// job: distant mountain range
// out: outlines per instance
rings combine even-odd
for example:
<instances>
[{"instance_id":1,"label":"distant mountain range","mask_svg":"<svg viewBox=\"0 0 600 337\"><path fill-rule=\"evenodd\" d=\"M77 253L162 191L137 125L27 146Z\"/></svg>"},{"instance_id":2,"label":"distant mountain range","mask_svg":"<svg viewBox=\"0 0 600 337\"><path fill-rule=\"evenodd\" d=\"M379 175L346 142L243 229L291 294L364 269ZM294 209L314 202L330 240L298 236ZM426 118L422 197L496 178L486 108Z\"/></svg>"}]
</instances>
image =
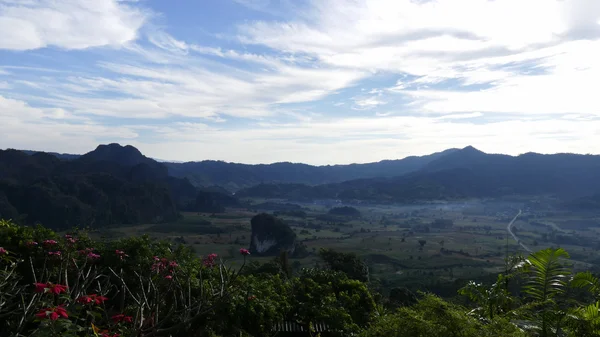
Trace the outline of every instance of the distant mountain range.
<instances>
[{"instance_id":1,"label":"distant mountain range","mask_svg":"<svg viewBox=\"0 0 600 337\"><path fill-rule=\"evenodd\" d=\"M413 202L425 200L447 200L514 195L553 195L565 200L565 207L587 209L594 208L600 194L600 155L561 154L545 155L529 153L518 156L487 154L469 146L463 149L451 149L431 155L361 164L323 166L289 163L278 163L266 165L250 165L211 161L179 163L161 163L145 156L134 147L111 144L101 146L82 156L65 154L12 150L0 150L0 217L14 217L28 223L40 222L55 227L91 224L135 223L168 221L173 220L181 210L219 212L226 207L239 206L239 197L279 198L293 200L335 199L380 202Z\"/></svg>"},{"instance_id":2,"label":"distant mountain range","mask_svg":"<svg viewBox=\"0 0 600 337\"><path fill-rule=\"evenodd\" d=\"M444 152L411 172L394 177L385 177L351 180L339 183L322 184L317 186L309 186L305 184L263 184L240 190L236 195L243 197L281 198L294 199L333 198L345 200L368 200L382 202L408 202L418 200L475 198L480 197L496 197L510 195L553 195L563 198L573 198L600 193L600 156L594 155L561 154L545 155L529 153L518 156L487 154L469 146L463 149Z\"/></svg>"}]
</instances>

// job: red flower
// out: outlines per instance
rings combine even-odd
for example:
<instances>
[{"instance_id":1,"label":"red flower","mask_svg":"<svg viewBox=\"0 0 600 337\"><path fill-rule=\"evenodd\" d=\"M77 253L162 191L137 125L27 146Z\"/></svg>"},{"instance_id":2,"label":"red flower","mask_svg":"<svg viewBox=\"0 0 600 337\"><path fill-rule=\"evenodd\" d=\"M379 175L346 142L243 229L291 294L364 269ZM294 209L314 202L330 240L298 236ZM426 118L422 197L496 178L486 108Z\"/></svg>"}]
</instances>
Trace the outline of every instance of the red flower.
<instances>
[{"instance_id":1,"label":"red flower","mask_svg":"<svg viewBox=\"0 0 600 337\"><path fill-rule=\"evenodd\" d=\"M179 266L177 262L175 261L171 261L169 264L169 266L174 268Z\"/></svg>"},{"instance_id":2,"label":"red flower","mask_svg":"<svg viewBox=\"0 0 600 337\"><path fill-rule=\"evenodd\" d=\"M244 256L250 255L250 254L249 250L244 248L240 248L239 252Z\"/></svg>"},{"instance_id":3,"label":"red flower","mask_svg":"<svg viewBox=\"0 0 600 337\"><path fill-rule=\"evenodd\" d=\"M111 333L105 330L106 331L102 331L99 336L102 337L118 337L121 335L117 333L115 333L111 334Z\"/></svg>"},{"instance_id":4,"label":"red flower","mask_svg":"<svg viewBox=\"0 0 600 337\"><path fill-rule=\"evenodd\" d=\"M100 257L100 255L98 254L92 253L94 252L89 252L87 255L88 258L93 259L99 259Z\"/></svg>"},{"instance_id":5,"label":"red flower","mask_svg":"<svg viewBox=\"0 0 600 337\"><path fill-rule=\"evenodd\" d=\"M115 323L123 322L130 323L133 321L133 317L131 316L127 316L123 314L118 314L111 317L114 323Z\"/></svg>"},{"instance_id":6,"label":"red flower","mask_svg":"<svg viewBox=\"0 0 600 337\"><path fill-rule=\"evenodd\" d=\"M258 298L254 295L252 295L248 297L248 301L249 299L250 301L255 299Z\"/></svg>"},{"instance_id":7,"label":"red flower","mask_svg":"<svg viewBox=\"0 0 600 337\"><path fill-rule=\"evenodd\" d=\"M86 296L82 296L77 299L77 303L78 302L82 304L94 304L99 305L101 304L108 299L107 297L96 295L98 294L91 294Z\"/></svg>"},{"instance_id":8,"label":"red flower","mask_svg":"<svg viewBox=\"0 0 600 337\"><path fill-rule=\"evenodd\" d=\"M35 287L36 287L35 292L40 293L42 293L46 291L46 287L47 289L49 286L48 284L44 283L34 283Z\"/></svg>"},{"instance_id":9,"label":"red flower","mask_svg":"<svg viewBox=\"0 0 600 337\"><path fill-rule=\"evenodd\" d=\"M52 284L50 283L48 284L49 292L55 294L66 293L68 287L64 285Z\"/></svg>"},{"instance_id":10,"label":"red flower","mask_svg":"<svg viewBox=\"0 0 600 337\"><path fill-rule=\"evenodd\" d=\"M1 247L0 248L0 255L4 255L8 254L8 252L5 248Z\"/></svg>"},{"instance_id":11,"label":"red flower","mask_svg":"<svg viewBox=\"0 0 600 337\"><path fill-rule=\"evenodd\" d=\"M65 308L61 305L61 306L54 307L50 307L42 310L38 313L36 315L38 318L43 319L49 318L49 319L54 321L61 317L66 318L68 318L68 314Z\"/></svg>"}]
</instances>

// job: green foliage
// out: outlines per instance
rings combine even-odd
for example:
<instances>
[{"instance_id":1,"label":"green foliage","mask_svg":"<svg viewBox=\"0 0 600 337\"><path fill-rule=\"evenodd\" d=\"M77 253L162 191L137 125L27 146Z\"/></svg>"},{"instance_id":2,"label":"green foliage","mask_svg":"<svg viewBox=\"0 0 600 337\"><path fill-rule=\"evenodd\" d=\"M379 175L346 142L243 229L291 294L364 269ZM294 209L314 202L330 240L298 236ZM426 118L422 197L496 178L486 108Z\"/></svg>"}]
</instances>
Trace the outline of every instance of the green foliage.
<instances>
[{"instance_id":1,"label":"green foliage","mask_svg":"<svg viewBox=\"0 0 600 337\"><path fill-rule=\"evenodd\" d=\"M528 261L531 269L529 279L524 291L528 294L535 300L539 302L544 302L553 298L559 294L563 293L567 284L570 271L559 259L569 258L569 255L563 248L555 249L548 248L534 253L529 256Z\"/></svg>"},{"instance_id":2,"label":"green foliage","mask_svg":"<svg viewBox=\"0 0 600 337\"><path fill-rule=\"evenodd\" d=\"M382 316L368 329L363 332L360 336L369 337L446 337L450 336L463 337L480 337L484 336L505 337L522 337L526 335L513 325L504 320L499 319L484 323L466 314L466 309L446 302L432 294L426 294L414 306L401 308L394 314Z\"/></svg>"},{"instance_id":3,"label":"green foliage","mask_svg":"<svg viewBox=\"0 0 600 337\"><path fill-rule=\"evenodd\" d=\"M366 283L369 279L369 272L368 267L355 253L345 253L337 252L333 250L325 248L321 248L319 251L319 256L331 270L342 272L349 278L358 280Z\"/></svg>"},{"instance_id":4,"label":"green foliage","mask_svg":"<svg viewBox=\"0 0 600 337\"><path fill-rule=\"evenodd\" d=\"M376 307L373 297L364 283L357 280L351 280L343 273L314 269L304 269L298 277L293 279L293 294L292 305L294 317L305 323L326 322L332 330L340 331L341 336L345 336L349 333L356 332L371 321Z\"/></svg>"}]
</instances>

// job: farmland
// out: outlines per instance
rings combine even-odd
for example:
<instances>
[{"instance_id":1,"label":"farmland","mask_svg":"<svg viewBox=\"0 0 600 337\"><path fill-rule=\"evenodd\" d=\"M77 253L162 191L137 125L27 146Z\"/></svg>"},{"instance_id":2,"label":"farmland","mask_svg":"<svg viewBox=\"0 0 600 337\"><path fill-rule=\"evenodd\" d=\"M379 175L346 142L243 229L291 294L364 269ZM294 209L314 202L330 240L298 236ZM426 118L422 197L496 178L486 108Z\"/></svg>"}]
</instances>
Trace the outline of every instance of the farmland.
<instances>
[{"instance_id":1,"label":"farmland","mask_svg":"<svg viewBox=\"0 0 600 337\"><path fill-rule=\"evenodd\" d=\"M455 294L455 285L466 279L483 279L487 276L502 271L506 254L527 253L511 236L507 236L507 224L522 209L522 213L514 223L513 231L522 243L534 250L550 247L561 247L566 249L579 267L592 268L600 261L600 242L597 238L600 230L600 216L592 214L575 214L553 211L538 203L532 208L527 200L476 200L458 203L432 203L420 205L351 205L360 212L360 216L342 216L329 214L332 205L294 204L301 212L263 210L255 206L266 205L264 200L248 199L246 208L229 209L224 213L184 213L180 220L172 223L108 228L95 232L96 236L108 238L145 234L158 239L164 239L191 246L198 255L215 253L230 263L239 263L237 249L249 246L251 234L250 219L259 212L275 213L291 227L310 253L307 257L291 259L295 268L319 264L317 253L320 248L329 248L342 252L355 252L369 264L371 276L383 289L400 285L415 289L433 289L442 294ZM254 257L254 261L269 262L273 257ZM269 200L269 205L287 205L281 200Z\"/></svg>"}]
</instances>

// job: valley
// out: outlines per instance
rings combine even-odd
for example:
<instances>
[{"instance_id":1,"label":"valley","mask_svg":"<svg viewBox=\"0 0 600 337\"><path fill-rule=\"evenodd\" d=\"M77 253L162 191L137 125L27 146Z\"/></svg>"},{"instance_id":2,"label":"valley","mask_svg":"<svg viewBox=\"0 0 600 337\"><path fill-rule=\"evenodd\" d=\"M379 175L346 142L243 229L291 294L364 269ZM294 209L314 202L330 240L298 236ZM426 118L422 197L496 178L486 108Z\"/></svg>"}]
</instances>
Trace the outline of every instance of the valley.
<instances>
[{"instance_id":1,"label":"valley","mask_svg":"<svg viewBox=\"0 0 600 337\"><path fill-rule=\"evenodd\" d=\"M311 267L320 264L319 249L327 248L346 253L355 253L368 264L371 277L383 290L401 286L414 290L425 290L449 297L455 296L457 289L463 286L466 280L486 280L503 271L505 256L517 254L528 255L529 249L538 250L550 247L566 249L571 255L576 268L596 270L600 259L600 214L584 215L561 211L549 211L547 204L553 200L539 197L535 201L539 209L522 207L529 202L521 198L509 199L480 199L461 202L434 202L418 205L347 205L361 212L357 217L331 216L329 210L342 205L333 200L325 205L314 203L297 203L287 200L243 199L248 208L229 208L223 213L186 212L178 222L160 225L121 226L99 230L93 233L99 238L112 238L146 234L157 239L167 239L176 244L190 245L199 256L215 253L233 265L242 263L236 248L249 245L251 236L250 219L259 212L275 214L293 229L299 242L307 247L307 256L291 258L292 267L297 271L303 267ZM253 261L264 263L274 260L272 256L253 256ZM274 211L273 208L292 209L296 211Z\"/></svg>"}]
</instances>

